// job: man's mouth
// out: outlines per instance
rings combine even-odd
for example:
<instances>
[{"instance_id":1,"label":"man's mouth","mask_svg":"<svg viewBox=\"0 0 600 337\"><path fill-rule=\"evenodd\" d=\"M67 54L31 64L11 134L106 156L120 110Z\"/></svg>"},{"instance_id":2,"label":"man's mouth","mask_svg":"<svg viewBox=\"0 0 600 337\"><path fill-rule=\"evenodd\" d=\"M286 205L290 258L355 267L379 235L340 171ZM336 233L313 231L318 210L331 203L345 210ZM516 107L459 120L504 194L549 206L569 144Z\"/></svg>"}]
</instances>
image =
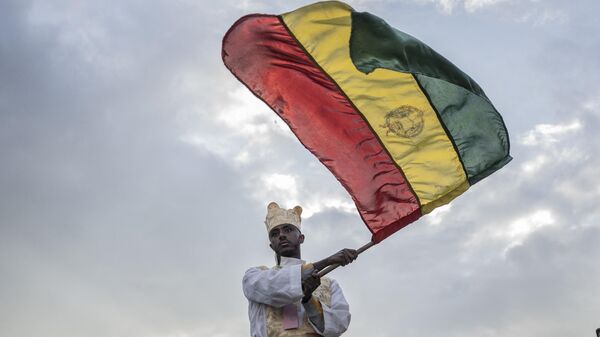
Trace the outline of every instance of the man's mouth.
<instances>
[{"instance_id":1,"label":"man's mouth","mask_svg":"<svg viewBox=\"0 0 600 337\"><path fill-rule=\"evenodd\" d=\"M290 243L286 241L282 242L280 242L279 246L281 247L285 247L290 245Z\"/></svg>"}]
</instances>

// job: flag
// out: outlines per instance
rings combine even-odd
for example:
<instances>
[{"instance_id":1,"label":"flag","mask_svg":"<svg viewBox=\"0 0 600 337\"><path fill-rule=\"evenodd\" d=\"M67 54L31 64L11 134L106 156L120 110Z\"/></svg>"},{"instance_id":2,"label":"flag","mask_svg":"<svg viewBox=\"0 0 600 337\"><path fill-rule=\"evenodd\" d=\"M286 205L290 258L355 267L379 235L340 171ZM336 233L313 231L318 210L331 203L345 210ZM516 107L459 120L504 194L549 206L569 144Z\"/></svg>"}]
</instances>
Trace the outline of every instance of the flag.
<instances>
[{"instance_id":1,"label":"flag","mask_svg":"<svg viewBox=\"0 0 600 337\"><path fill-rule=\"evenodd\" d=\"M326 166L350 194L375 243L379 242L400 229L465 192L469 187L510 162L508 133L502 118L478 84L449 61L419 40L390 26L383 20L371 14L356 12L348 5L334 0L312 4L282 15L255 14L242 17L232 26L223 39L222 58L227 68L259 98L269 106L286 122L302 144Z\"/></svg>"}]
</instances>

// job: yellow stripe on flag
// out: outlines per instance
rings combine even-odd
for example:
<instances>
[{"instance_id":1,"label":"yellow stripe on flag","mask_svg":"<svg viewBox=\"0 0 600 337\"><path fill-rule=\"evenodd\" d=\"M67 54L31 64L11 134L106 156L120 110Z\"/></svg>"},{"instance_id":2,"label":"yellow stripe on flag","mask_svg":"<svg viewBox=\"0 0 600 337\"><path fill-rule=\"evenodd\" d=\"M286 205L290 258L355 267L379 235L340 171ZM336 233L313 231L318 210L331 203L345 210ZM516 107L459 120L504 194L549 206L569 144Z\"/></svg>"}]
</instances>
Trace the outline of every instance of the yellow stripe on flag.
<instances>
[{"instance_id":1,"label":"yellow stripe on flag","mask_svg":"<svg viewBox=\"0 0 600 337\"><path fill-rule=\"evenodd\" d=\"M420 200L423 214L427 213L464 192L469 186L463 169L457 154L434 111L412 75L379 68L367 75L356 69L350 58L349 44L351 29L351 7L338 2L320 2L283 15L283 20L292 33L317 62L337 83L363 115L403 172Z\"/></svg>"}]
</instances>

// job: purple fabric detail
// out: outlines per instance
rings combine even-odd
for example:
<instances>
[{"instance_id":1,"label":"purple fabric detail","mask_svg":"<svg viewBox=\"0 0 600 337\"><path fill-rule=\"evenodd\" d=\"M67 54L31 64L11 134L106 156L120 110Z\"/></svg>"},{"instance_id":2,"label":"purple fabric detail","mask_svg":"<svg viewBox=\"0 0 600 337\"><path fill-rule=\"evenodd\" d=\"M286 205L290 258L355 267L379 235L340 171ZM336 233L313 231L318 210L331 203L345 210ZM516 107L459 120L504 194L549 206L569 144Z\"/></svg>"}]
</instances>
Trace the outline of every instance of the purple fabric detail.
<instances>
[{"instance_id":1,"label":"purple fabric detail","mask_svg":"<svg viewBox=\"0 0 600 337\"><path fill-rule=\"evenodd\" d=\"M291 303L292 304L288 304L283 307L283 327L285 330L298 328L299 326L297 308L295 304Z\"/></svg>"}]
</instances>

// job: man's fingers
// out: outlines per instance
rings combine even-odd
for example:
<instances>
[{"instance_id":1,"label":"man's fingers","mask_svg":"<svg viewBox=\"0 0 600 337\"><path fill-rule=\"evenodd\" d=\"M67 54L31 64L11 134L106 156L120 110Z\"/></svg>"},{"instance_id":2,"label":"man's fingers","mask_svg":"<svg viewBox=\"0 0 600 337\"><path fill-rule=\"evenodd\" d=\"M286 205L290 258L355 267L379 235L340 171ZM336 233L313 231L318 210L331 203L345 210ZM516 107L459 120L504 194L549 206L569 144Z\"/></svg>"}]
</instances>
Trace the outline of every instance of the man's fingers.
<instances>
[{"instance_id":1,"label":"man's fingers","mask_svg":"<svg viewBox=\"0 0 600 337\"><path fill-rule=\"evenodd\" d=\"M352 263L352 257L349 251L348 250L344 250L343 253L344 253L344 257L345 261L344 260L344 265L349 264L351 261Z\"/></svg>"},{"instance_id":2,"label":"man's fingers","mask_svg":"<svg viewBox=\"0 0 600 337\"><path fill-rule=\"evenodd\" d=\"M350 249L345 249L341 251L343 254L345 261L345 262L343 265L349 264L350 263L356 259L358 255L358 253L356 250Z\"/></svg>"},{"instance_id":3,"label":"man's fingers","mask_svg":"<svg viewBox=\"0 0 600 337\"><path fill-rule=\"evenodd\" d=\"M357 259L358 255L358 252L355 250L349 250L349 251L352 261Z\"/></svg>"}]
</instances>

